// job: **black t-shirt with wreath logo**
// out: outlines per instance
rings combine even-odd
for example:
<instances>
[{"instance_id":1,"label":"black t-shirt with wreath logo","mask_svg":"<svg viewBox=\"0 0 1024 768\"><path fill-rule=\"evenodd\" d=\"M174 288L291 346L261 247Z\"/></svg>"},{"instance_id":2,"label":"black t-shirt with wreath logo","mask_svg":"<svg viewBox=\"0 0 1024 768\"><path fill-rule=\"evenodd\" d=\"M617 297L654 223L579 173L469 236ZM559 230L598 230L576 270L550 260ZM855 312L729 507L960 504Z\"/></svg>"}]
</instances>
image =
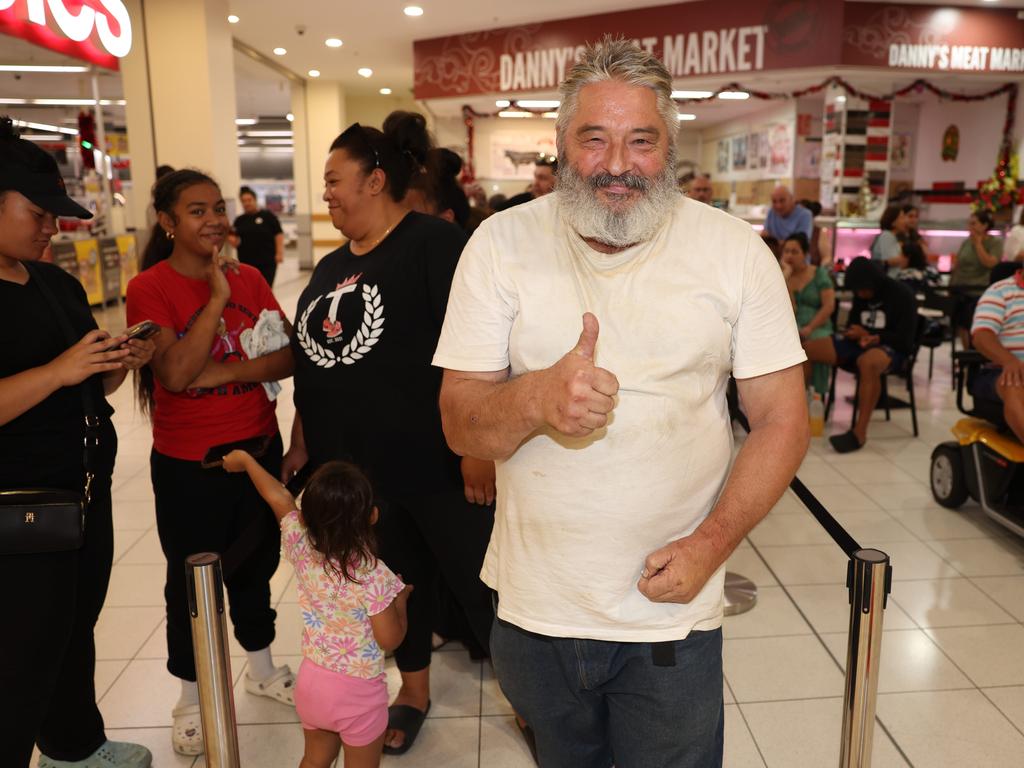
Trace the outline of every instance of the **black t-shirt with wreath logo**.
<instances>
[{"instance_id":1,"label":"black t-shirt with wreath logo","mask_svg":"<svg viewBox=\"0 0 1024 768\"><path fill-rule=\"evenodd\" d=\"M452 278L466 238L458 227L440 219L410 212L381 244L362 256L353 255L348 244L322 258L297 304L293 348L295 355L295 403L302 420L307 450L315 463L344 458L354 462L368 472L378 493L393 497L461 485L457 458L448 448L442 434L438 398L442 371L431 365L445 313Z\"/></svg>"}]
</instances>

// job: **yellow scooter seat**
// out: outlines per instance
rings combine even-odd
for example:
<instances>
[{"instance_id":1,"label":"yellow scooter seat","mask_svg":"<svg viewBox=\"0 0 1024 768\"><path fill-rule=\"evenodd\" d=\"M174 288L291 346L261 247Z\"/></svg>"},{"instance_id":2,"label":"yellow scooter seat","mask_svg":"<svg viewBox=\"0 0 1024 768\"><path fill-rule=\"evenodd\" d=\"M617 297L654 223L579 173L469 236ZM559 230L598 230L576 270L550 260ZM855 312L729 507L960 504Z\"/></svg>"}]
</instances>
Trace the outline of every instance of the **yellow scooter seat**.
<instances>
[{"instance_id":1,"label":"yellow scooter seat","mask_svg":"<svg viewBox=\"0 0 1024 768\"><path fill-rule=\"evenodd\" d=\"M958 421L952 429L953 433L962 447L979 442L989 447L1011 462L1024 463L1024 446L1011 435L1000 433L990 422L975 418L963 418Z\"/></svg>"}]
</instances>

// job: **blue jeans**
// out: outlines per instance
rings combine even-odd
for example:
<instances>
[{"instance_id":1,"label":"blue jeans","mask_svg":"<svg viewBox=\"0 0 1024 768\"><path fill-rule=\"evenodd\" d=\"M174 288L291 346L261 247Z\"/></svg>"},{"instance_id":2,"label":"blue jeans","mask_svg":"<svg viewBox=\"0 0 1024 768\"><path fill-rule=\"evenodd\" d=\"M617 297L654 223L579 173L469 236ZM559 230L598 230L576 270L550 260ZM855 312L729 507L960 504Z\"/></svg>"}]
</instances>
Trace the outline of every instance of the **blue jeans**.
<instances>
[{"instance_id":1,"label":"blue jeans","mask_svg":"<svg viewBox=\"0 0 1024 768\"><path fill-rule=\"evenodd\" d=\"M541 768L630 768L712 768L722 765L724 725L721 629L691 632L685 640L663 643L632 643L548 637L532 633L497 618L491 632L491 656L501 688L517 713L534 729Z\"/></svg>"}]
</instances>

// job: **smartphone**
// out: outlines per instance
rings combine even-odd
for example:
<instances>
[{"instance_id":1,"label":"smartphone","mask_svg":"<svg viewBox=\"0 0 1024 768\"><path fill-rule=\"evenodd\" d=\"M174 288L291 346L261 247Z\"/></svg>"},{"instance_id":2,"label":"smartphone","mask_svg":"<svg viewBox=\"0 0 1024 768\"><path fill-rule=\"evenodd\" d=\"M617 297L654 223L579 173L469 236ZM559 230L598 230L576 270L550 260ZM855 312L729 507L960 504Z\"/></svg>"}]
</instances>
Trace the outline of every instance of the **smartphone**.
<instances>
[{"instance_id":1,"label":"smartphone","mask_svg":"<svg viewBox=\"0 0 1024 768\"><path fill-rule=\"evenodd\" d=\"M284 486L293 497L298 497L301 493L308 482L316 467L312 461L309 461L299 469L296 473Z\"/></svg>"},{"instance_id":2,"label":"smartphone","mask_svg":"<svg viewBox=\"0 0 1024 768\"><path fill-rule=\"evenodd\" d=\"M244 450L255 458L261 457L267 450L271 441L271 436L259 436L212 447L208 450L201 463L202 468L217 468L222 466L224 457L234 450Z\"/></svg>"},{"instance_id":3,"label":"smartphone","mask_svg":"<svg viewBox=\"0 0 1024 768\"><path fill-rule=\"evenodd\" d=\"M127 336L128 340L137 339L145 340L150 338L158 333L160 329L159 325L153 321L149 320L145 320L130 327L121 334Z\"/></svg>"}]
</instances>

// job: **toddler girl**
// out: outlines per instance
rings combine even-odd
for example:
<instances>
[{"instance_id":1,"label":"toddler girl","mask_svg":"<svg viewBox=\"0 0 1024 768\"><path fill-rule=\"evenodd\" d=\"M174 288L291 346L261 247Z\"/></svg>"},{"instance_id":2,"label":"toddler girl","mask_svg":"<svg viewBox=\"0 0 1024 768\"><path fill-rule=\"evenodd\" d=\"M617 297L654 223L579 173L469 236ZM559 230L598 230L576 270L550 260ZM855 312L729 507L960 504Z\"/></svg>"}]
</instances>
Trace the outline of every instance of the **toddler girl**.
<instances>
[{"instance_id":1,"label":"toddler girl","mask_svg":"<svg viewBox=\"0 0 1024 768\"><path fill-rule=\"evenodd\" d=\"M406 633L406 601L412 587L403 584L375 555L373 527L378 517L369 480L353 465L339 461L328 462L314 473L304 491L301 514L288 491L247 452L236 450L224 457L224 468L231 473L245 471L280 521L283 555L295 568L304 625L302 644L303 656L295 688L295 706L305 734L305 753L299 768L329 768L343 746L345 768L370 768L379 765L388 717L388 698L384 672L384 651L398 647Z\"/></svg>"}]
</instances>

